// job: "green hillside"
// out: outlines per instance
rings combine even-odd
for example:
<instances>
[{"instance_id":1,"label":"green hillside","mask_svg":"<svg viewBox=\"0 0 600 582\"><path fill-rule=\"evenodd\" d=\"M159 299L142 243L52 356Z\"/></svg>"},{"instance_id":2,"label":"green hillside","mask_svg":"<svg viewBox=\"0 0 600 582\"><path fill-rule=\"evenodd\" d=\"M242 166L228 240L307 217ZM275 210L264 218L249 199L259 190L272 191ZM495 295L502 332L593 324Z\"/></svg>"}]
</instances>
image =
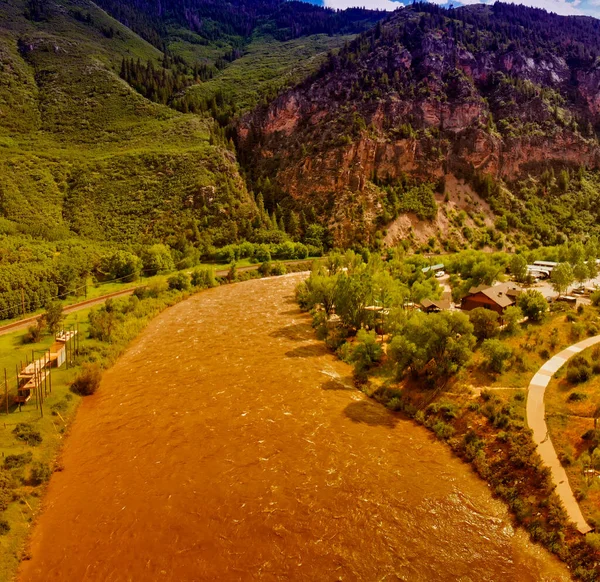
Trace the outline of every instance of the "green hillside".
<instances>
[{"instance_id":1,"label":"green hillside","mask_svg":"<svg viewBox=\"0 0 600 582\"><path fill-rule=\"evenodd\" d=\"M118 69L123 57L159 62L160 52L87 1L71 2L67 0L46 3L34 20L26 17L29 1L11 0L0 5L0 247L6 250L0 254L0 307L12 305L16 288L30 290L32 278L51 281L53 290L60 276L60 258L78 250L72 266L75 278L94 271L101 256L122 247L140 254L145 247L162 241L172 246L173 259L237 241L237 225L257 214L253 199L248 195L234 156L214 121L193 115L184 115L143 98L118 77ZM35 289L27 300L27 308L36 306ZM40 263L39 245L48 249Z\"/></svg>"},{"instance_id":2,"label":"green hillside","mask_svg":"<svg viewBox=\"0 0 600 582\"><path fill-rule=\"evenodd\" d=\"M299 82L315 70L325 61L330 50L338 49L354 37L343 36L314 35L286 41L276 40L271 35L255 34L245 49L245 54L206 82L191 86L186 92L185 98L188 104L197 104L200 109L211 109L212 101L216 102L218 110L232 110L239 113L250 109L265 99L272 98L279 90Z\"/></svg>"}]
</instances>

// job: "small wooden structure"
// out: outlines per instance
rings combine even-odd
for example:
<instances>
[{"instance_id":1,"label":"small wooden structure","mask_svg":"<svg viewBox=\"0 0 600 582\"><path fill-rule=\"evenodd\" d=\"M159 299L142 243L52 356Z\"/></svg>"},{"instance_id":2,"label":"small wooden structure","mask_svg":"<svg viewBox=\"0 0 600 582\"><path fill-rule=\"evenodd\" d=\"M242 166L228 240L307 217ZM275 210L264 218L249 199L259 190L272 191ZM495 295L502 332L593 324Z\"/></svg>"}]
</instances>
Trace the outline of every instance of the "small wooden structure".
<instances>
[{"instance_id":1,"label":"small wooden structure","mask_svg":"<svg viewBox=\"0 0 600 582\"><path fill-rule=\"evenodd\" d=\"M78 334L78 329L72 326L66 330L62 330L55 335L55 341L49 349L44 351L42 357L35 359L35 350L32 354L32 360L17 368L17 393L15 401L20 407L35 396L36 404L40 409L43 417L43 402L46 395L52 391L51 372L52 367L60 367L66 363L68 368L73 358L73 354L78 352L77 338Z\"/></svg>"},{"instance_id":2,"label":"small wooden structure","mask_svg":"<svg viewBox=\"0 0 600 582\"><path fill-rule=\"evenodd\" d=\"M433 313L450 310L452 307L452 300L450 292L445 292L439 300L433 300L426 298L420 302L420 306L423 311L427 313Z\"/></svg>"},{"instance_id":3,"label":"small wooden structure","mask_svg":"<svg viewBox=\"0 0 600 582\"><path fill-rule=\"evenodd\" d=\"M17 375L18 380L17 395L15 398L15 402L21 405L29 401L32 395L43 389L47 394L51 363L50 356L47 352L44 357L25 365Z\"/></svg>"}]
</instances>

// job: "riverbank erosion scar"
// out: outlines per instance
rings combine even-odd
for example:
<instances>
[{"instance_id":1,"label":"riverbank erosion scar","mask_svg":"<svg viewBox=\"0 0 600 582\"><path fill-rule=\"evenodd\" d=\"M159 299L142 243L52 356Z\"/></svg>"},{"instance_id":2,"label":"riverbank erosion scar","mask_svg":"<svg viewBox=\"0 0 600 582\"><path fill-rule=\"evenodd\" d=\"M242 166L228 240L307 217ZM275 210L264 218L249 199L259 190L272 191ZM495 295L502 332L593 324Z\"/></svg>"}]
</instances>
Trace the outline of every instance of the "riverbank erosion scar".
<instances>
[{"instance_id":1,"label":"riverbank erosion scar","mask_svg":"<svg viewBox=\"0 0 600 582\"><path fill-rule=\"evenodd\" d=\"M314 336L309 317L298 310L293 297L300 274L219 287L193 297L158 316L104 378L98 393L83 402L62 455L63 471L52 476L44 508L31 538L31 560L21 563L20 580L255 580L376 579L512 581L570 580L567 569L548 553L528 541L524 532L512 530L510 517L501 502L493 500L485 484L422 428L382 408L351 388L351 369L325 350Z\"/></svg>"}]
</instances>

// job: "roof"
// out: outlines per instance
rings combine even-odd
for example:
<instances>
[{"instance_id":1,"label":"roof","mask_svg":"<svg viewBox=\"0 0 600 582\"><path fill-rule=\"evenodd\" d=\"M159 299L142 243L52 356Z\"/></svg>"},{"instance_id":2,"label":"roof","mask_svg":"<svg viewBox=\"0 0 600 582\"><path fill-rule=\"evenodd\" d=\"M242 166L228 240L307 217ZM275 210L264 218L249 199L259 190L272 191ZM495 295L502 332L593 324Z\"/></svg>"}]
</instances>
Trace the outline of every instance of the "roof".
<instances>
[{"instance_id":1,"label":"roof","mask_svg":"<svg viewBox=\"0 0 600 582\"><path fill-rule=\"evenodd\" d=\"M481 293L501 307L507 307L514 304L516 297L521 293L520 289L510 283L503 283L493 286L482 285L477 287L472 287L469 291L469 295L474 295Z\"/></svg>"},{"instance_id":2,"label":"roof","mask_svg":"<svg viewBox=\"0 0 600 582\"><path fill-rule=\"evenodd\" d=\"M440 264L436 264L435 265L426 267L422 269L422 272L425 273L429 272L430 270L432 271L436 271L444 269L444 264Z\"/></svg>"},{"instance_id":3,"label":"roof","mask_svg":"<svg viewBox=\"0 0 600 582\"><path fill-rule=\"evenodd\" d=\"M552 268L557 266L558 264L557 262L547 261L534 261L534 265L539 266L550 267Z\"/></svg>"},{"instance_id":4,"label":"roof","mask_svg":"<svg viewBox=\"0 0 600 582\"><path fill-rule=\"evenodd\" d=\"M419 303L423 308L428 309L431 307L434 307L440 310L449 310L451 307L451 297L450 293L445 292L442 296L442 298L438 300L424 299Z\"/></svg>"}]
</instances>

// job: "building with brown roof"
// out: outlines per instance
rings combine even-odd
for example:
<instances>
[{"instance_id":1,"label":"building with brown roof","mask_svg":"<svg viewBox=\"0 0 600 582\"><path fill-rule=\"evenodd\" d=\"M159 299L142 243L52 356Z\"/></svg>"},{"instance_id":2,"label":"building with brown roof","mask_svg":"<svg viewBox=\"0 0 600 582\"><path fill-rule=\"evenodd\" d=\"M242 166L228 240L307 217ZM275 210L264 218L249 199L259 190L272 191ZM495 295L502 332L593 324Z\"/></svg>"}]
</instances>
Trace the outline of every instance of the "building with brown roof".
<instances>
[{"instance_id":1,"label":"building with brown roof","mask_svg":"<svg viewBox=\"0 0 600 582\"><path fill-rule=\"evenodd\" d=\"M427 313L431 313L449 310L452 306L451 301L451 293L445 292L439 300L433 300L425 298L420 303L421 310Z\"/></svg>"},{"instance_id":2,"label":"building with brown roof","mask_svg":"<svg viewBox=\"0 0 600 582\"><path fill-rule=\"evenodd\" d=\"M483 286L473 287L469 290L469 294L462 299L461 306L462 310L469 311L478 308L483 308L492 310L502 315L507 307L515 305L517 296L522 292L514 283L502 283L494 286L481 285Z\"/></svg>"}]
</instances>

